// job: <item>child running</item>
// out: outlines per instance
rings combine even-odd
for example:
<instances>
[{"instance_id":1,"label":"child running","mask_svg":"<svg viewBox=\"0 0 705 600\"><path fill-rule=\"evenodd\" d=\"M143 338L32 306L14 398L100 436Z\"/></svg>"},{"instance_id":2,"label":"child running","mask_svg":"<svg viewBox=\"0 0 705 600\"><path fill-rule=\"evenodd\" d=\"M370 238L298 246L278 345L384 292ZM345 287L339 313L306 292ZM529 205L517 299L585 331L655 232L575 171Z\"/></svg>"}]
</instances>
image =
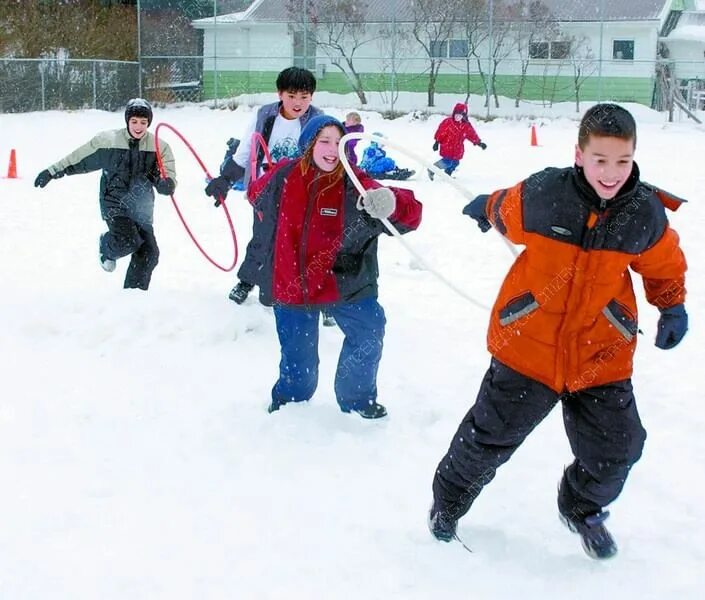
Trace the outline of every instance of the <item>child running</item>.
<instances>
[{"instance_id":1,"label":"child running","mask_svg":"<svg viewBox=\"0 0 705 600\"><path fill-rule=\"evenodd\" d=\"M134 98L127 103L124 113L126 127L100 133L82 146L41 172L36 178L34 186L43 188L52 180L68 175L87 173L101 169L99 201L102 217L109 230L99 238L99 256L101 267L108 272L115 271L117 259L131 255L124 282L124 288L148 289L153 271L158 263L159 251L153 228L154 198L153 187L161 195L172 195L176 186L175 165L172 151L167 143L160 141L161 159L167 175L162 178L158 167L154 135L148 130L153 118L152 106L143 98Z\"/></svg>"},{"instance_id":2,"label":"child running","mask_svg":"<svg viewBox=\"0 0 705 600\"><path fill-rule=\"evenodd\" d=\"M636 300L629 271L641 274L647 301L660 310L655 345L665 350L677 346L688 329L688 317L684 306L686 262L676 232L669 226L664 207L676 209L681 201L663 191L642 182L634 157L637 136L635 120L627 110L615 104L597 104L586 112L580 124L573 168L547 168L510 188L475 198L464 210L484 232L494 227L514 243L526 246L507 274L492 311L487 340L492 359L474 404L463 419L435 473L430 525L434 537L447 542L455 538L457 523L496 472L559 401L562 405L564 424L574 458L563 474L558 491L558 512L566 527L580 535L585 552L595 560L615 556L618 547L604 523L609 513L603 509L620 495L632 465L640 458L646 435L639 417L632 386L633 357L639 332Z\"/></svg>"},{"instance_id":3,"label":"child running","mask_svg":"<svg viewBox=\"0 0 705 600\"><path fill-rule=\"evenodd\" d=\"M255 208L263 213L262 225L256 231L256 259L263 267L259 282L261 303L273 306L281 350L279 377L272 390L269 412L277 411L285 404L308 401L313 395L318 385L318 366L319 312L325 308L334 318L345 336L335 376L335 395L341 411L355 413L366 419L377 419L387 415L386 407L377 402L377 372L381 357L386 318L378 299L377 237L387 231L380 219L389 219L402 234L415 229L420 223L422 208L410 190L383 187L358 171L361 183L368 192L358 205L359 194L343 168L338 155L338 144L344 133L344 126L333 117L321 115L313 118L304 126L299 139L300 158L282 161L251 185Z\"/></svg>"}]
</instances>

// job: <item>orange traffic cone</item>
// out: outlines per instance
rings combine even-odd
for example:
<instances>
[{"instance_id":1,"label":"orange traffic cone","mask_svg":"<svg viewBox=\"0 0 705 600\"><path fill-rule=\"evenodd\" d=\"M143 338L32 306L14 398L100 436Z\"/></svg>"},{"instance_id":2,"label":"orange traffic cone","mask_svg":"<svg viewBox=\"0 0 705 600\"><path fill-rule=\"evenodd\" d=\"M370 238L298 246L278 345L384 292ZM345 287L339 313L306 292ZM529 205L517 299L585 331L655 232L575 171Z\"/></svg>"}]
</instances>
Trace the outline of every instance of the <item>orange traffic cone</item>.
<instances>
[{"instance_id":1,"label":"orange traffic cone","mask_svg":"<svg viewBox=\"0 0 705 600\"><path fill-rule=\"evenodd\" d=\"M11 149L9 162L7 174L7 178L10 179L14 178L18 178L17 172L16 157L16 149Z\"/></svg>"},{"instance_id":2,"label":"orange traffic cone","mask_svg":"<svg viewBox=\"0 0 705 600\"><path fill-rule=\"evenodd\" d=\"M534 147L538 146L536 128L534 124L532 124L531 127L531 135L530 144L533 148Z\"/></svg>"}]
</instances>

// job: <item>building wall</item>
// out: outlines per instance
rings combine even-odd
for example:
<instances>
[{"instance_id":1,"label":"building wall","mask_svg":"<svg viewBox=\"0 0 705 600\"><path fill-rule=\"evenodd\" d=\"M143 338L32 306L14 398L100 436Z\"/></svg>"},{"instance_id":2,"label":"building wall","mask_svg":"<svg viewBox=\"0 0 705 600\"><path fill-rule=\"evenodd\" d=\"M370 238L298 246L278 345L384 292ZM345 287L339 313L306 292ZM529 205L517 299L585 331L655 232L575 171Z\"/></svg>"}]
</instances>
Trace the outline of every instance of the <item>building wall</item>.
<instances>
[{"instance_id":1,"label":"building wall","mask_svg":"<svg viewBox=\"0 0 705 600\"><path fill-rule=\"evenodd\" d=\"M584 38L583 51L590 48L592 60L582 61L583 77L588 76L581 89L581 99L606 99L651 103L654 83L654 72L659 22L608 23L597 23L565 23L560 29L566 37ZM218 59L204 58L204 98L216 96L216 81L213 70L217 71L217 95L221 96L272 90L274 75L294 63L293 38L286 24L241 23L234 25L219 26L215 37L212 29L206 29L204 37L204 56L217 54ZM526 100L561 101L574 99L573 66L569 59L534 60L530 64L522 96ZM366 90L386 89L390 87L389 35L356 49L354 64L362 76ZM397 49L396 80L402 91L426 91L428 62L424 49L413 39L407 46ZM446 59L440 69L437 91L459 93L483 93L484 88L475 61L468 62L463 59ZM352 87L338 68L333 65L322 49L318 47L315 60L320 90L349 93ZM521 62L515 53L503 60L498 67L497 94L515 97L520 82ZM614 40L634 40L634 60L613 60L613 44ZM370 37L379 32L379 26L370 26ZM600 32L602 36L602 63L600 67ZM480 67L486 72L489 66L486 59ZM481 48L479 54L486 55L488 50Z\"/></svg>"},{"instance_id":2,"label":"building wall","mask_svg":"<svg viewBox=\"0 0 705 600\"><path fill-rule=\"evenodd\" d=\"M666 43L669 50L669 59L675 65L674 72L677 79L705 79L705 41L685 40L670 40L666 39Z\"/></svg>"}]
</instances>

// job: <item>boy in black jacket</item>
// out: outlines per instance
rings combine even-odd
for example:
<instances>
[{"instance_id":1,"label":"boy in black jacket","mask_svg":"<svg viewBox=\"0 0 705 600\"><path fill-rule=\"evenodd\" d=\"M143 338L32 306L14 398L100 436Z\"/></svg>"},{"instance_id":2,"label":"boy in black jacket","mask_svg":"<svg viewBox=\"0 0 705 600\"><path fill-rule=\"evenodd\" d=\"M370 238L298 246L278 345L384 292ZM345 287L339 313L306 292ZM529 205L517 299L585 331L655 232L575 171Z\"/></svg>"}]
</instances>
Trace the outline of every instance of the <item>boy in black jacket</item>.
<instances>
[{"instance_id":1,"label":"boy in black jacket","mask_svg":"<svg viewBox=\"0 0 705 600\"><path fill-rule=\"evenodd\" d=\"M162 179L157 162L155 138L148 130L153 116L151 105L143 98L134 98L127 103L124 114L126 128L101 132L88 142L40 173L33 185L43 188L52 180L68 175L80 174L102 169L99 198L102 217L109 229L99 237L99 256L101 267L108 272L115 271L117 259L131 254L131 259L124 282L124 288L148 289L152 273L158 262L159 252L153 228L154 186L161 195L172 195L176 185L174 157L170 148L164 141L160 145L162 162L167 176Z\"/></svg>"}]
</instances>

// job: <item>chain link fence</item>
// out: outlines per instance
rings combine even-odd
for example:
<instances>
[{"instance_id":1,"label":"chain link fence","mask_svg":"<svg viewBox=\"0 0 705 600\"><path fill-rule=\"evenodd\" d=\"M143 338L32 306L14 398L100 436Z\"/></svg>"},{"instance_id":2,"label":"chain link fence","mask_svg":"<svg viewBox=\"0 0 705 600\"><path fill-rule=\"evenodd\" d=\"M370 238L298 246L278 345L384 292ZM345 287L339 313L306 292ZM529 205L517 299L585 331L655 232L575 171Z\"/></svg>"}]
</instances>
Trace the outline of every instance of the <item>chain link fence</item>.
<instances>
[{"instance_id":1,"label":"chain link fence","mask_svg":"<svg viewBox=\"0 0 705 600\"><path fill-rule=\"evenodd\" d=\"M111 111L124 107L126 100L137 95L139 84L139 63L132 62L93 60L10 59L0 59L0 112L18 112L91 108Z\"/></svg>"},{"instance_id":2,"label":"chain link fence","mask_svg":"<svg viewBox=\"0 0 705 600\"><path fill-rule=\"evenodd\" d=\"M233 12L233 8L246 5L236 0L188 0L170 2L169 10L156 9L159 3L143 0L137 21L139 61L131 62L96 60L0 59L0 112L89 108L119 110L128 98L140 95L156 103L197 102L229 103L236 96L273 92L277 73L290 65L304 66L316 73L319 91L355 95L352 103L362 108L369 103L393 112L400 92L418 92L418 111L432 106L434 93L448 93L460 96L483 96L488 117L495 113L499 97L509 99L509 104L530 103L544 108L558 102L579 102L609 100L640 103L662 110L671 110L676 102L692 110L705 109L705 65L702 60L669 60L655 31L647 34L613 22L592 23L593 31L588 35L571 33L570 27L588 27L583 24L561 24L561 33L515 31L500 22L488 31L479 46L471 45L478 32L456 31L432 40L425 49L410 33L410 23L363 23L347 30L346 42L339 46L326 25L292 16L287 22L286 5L307 0L282 0L276 17L247 23L244 12ZM559 41L541 41L551 36Z\"/></svg>"}]
</instances>

